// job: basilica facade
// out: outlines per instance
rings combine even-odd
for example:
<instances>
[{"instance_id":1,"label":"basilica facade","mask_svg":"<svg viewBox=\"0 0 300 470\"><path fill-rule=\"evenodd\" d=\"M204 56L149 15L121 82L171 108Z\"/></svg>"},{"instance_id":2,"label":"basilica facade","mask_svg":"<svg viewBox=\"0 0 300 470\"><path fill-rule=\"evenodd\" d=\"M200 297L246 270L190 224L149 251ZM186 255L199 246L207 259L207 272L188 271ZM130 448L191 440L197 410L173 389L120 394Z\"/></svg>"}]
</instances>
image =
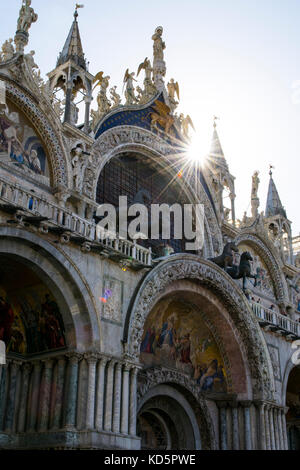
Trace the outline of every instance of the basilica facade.
<instances>
[{"instance_id":1,"label":"basilica facade","mask_svg":"<svg viewBox=\"0 0 300 470\"><path fill-rule=\"evenodd\" d=\"M38 18L29 0L23 0L15 37L4 42L0 58L0 339L6 345L6 364L0 365L0 449L114 449L287 450L300 448L300 372L296 350L300 334L300 273L298 259L294 254L291 225L276 188L271 167L268 195L264 212L259 211L259 174L252 175L251 213L238 220L235 213L235 183L222 149L215 120L212 130L212 146L204 165L191 168L187 156L193 124L190 117L176 112L180 96L178 83L167 76L163 27L157 27L153 34L153 58L142 61L135 72L127 69L124 75L124 100L110 82L110 76L102 72L90 73L81 42L77 7L71 29L56 62L44 81L34 58L34 51L28 52L29 34ZM198 251L186 250L186 240L169 236L150 239L115 236L99 228L102 217L98 208L108 203L118 209L120 196L126 196L129 207L134 204L202 204L204 208L204 244Z\"/></svg>"}]
</instances>

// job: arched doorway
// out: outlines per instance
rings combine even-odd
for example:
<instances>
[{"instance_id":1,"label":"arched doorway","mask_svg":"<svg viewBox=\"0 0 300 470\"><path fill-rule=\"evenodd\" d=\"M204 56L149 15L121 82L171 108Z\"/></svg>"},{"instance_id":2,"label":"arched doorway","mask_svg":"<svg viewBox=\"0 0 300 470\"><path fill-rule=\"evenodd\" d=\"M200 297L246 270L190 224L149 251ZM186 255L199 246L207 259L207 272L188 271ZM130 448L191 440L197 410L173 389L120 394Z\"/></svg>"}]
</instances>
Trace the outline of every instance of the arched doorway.
<instances>
[{"instance_id":1,"label":"arched doorway","mask_svg":"<svg viewBox=\"0 0 300 470\"><path fill-rule=\"evenodd\" d=\"M289 375L287 386L286 397L286 406L288 407L288 411L286 417L288 438L289 450L300 450L300 366L295 366L291 371Z\"/></svg>"}]
</instances>

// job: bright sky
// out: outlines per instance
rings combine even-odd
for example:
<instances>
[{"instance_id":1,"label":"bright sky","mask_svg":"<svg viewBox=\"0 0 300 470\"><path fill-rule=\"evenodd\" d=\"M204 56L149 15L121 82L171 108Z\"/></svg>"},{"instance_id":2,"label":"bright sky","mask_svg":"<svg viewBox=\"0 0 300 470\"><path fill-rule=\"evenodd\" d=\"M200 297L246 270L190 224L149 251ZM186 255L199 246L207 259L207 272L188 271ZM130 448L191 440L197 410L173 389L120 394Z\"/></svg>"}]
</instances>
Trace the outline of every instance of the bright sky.
<instances>
[{"instance_id":1,"label":"bright sky","mask_svg":"<svg viewBox=\"0 0 300 470\"><path fill-rule=\"evenodd\" d=\"M300 234L299 188L300 104L300 0L178 0L117 0L106 2L99 0L82 0L86 7L79 11L79 25L85 54L90 64L90 71L94 74L102 70L111 77L110 86L117 85L120 94L125 70L135 71L146 56L152 58L152 35L157 25L165 27L163 37L166 44L165 58L167 66L167 81L172 78L179 82L181 98L179 110L191 116L204 149L208 148L212 133L212 119L214 115L220 117L218 132L232 174L236 176L237 217L242 218L244 211L248 209L250 215L251 178L254 171L259 170L261 183L259 193L261 204L260 211L264 210L269 177L268 166L271 162L275 167L273 176L283 204L291 221L294 235ZM63 46L72 22L75 2L71 0L33 0L32 5L39 16L38 22L31 26L28 50L36 50L35 59L41 70L43 76L55 67L57 57ZM1 15L0 42L14 36L21 0L1 1L6 14Z\"/></svg>"}]
</instances>

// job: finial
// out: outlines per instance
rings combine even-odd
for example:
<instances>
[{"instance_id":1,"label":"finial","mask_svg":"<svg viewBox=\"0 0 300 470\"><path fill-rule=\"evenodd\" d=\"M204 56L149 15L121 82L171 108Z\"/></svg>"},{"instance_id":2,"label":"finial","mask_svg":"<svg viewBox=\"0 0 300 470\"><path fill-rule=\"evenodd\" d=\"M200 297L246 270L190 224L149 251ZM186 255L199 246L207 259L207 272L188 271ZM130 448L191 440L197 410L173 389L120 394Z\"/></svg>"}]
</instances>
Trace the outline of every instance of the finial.
<instances>
[{"instance_id":1,"label":"finial","mask_svg":"<svg viewBox=\"0 0 300 470\"><path fill-rule=\"evenodd\" d=\"M216 128L217 127L216 120L219 120L220 118L216 116L214 116L213 119L214 123L213 121L213 127Z\"/></svg>"},{"instance_id":2,"label":"finial","mask_svg":"<svg viewBox=\"0 0 300 470\"><path fill-rule=\"evenodd\" d=\"M270 164L269 167L270 171L269 172L270 177L272 177L272 173L273 175L272 170L272 169L276 169L275 168L274 166Z\"/></svg>"},{"instance_id":3,"label":"finial","mask_svg":"<svg viewBox=\"0 0 300 470\"><path fill-rule=\"evenodd\" d=\"M82 4L78 4L76 3L75 11L74 16L76 20L78 16L78 11L76 11L80 8L84 8L84 5Z\"/></svg>"}]
</instances>

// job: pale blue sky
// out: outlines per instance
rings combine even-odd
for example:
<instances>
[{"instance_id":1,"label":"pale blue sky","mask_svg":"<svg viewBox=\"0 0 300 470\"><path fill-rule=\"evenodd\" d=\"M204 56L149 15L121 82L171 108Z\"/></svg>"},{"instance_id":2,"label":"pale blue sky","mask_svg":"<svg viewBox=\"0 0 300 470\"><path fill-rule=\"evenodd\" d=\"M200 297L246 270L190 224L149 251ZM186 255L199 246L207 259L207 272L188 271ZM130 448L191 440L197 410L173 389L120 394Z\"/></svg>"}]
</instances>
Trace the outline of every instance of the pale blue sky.
<instances>
[{"instance_id":1,"label":"pale blue sky","mask_svg":"<svg viewBox=\"0 0 300 470\"><path fill-rule=\"evenodd\" d=\"M138 66L146 56L152 57L152 44L151 37L156 26L163 25L166 45L167 81L173 76L180 84L181 101L179 110L191 115L204 148L209 145L212 132L212 115L220 116L218 129L223 149L232 173L236 176L237 216L241 218L245 210L250 209L251 176L255 170L260 171L261 185L259 191L262 211L265 207L269 162L275 166L274 177L282 202L293 225L293 234L297 235L300 231L299 191L300 107L300 92L293 88L293 83L300 91L300 0L152 0L148 2L133 0L122 1L82 0L86 7L79 11L79 23L84 50L92 73L102 70L111 77L111 85L116 84L120 93L123 76L127 67L136 72ZM71 0L33 0L32 4L39 17L38 22L32 25L28 50L36 49L36 59L43 76L55 67L57 56L62 48L72 22L75 2ZM6 13L1 15L0 43L14 35L21 0L0 0Z\"/></svg>"}]
</instances>

